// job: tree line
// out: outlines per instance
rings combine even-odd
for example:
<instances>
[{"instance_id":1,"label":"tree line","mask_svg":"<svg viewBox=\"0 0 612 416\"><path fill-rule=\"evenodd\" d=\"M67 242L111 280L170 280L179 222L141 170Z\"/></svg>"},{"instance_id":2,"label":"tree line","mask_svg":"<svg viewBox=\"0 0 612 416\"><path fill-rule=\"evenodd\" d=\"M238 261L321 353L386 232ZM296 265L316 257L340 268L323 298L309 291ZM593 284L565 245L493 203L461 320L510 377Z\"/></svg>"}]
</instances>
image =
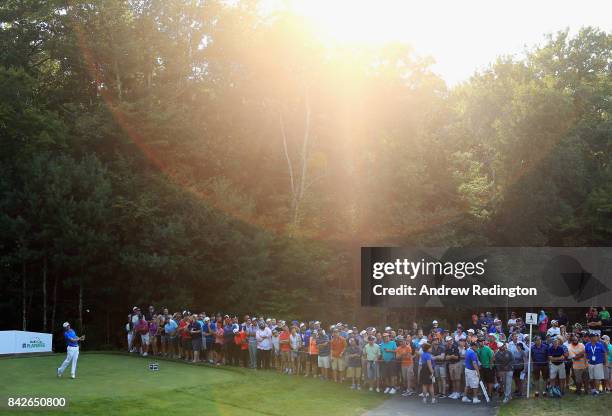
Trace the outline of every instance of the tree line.
<instances>
[{"instance_id":1,"label":"tree line","mask_svg":"<svg viewBox=\"0 0 612 416\"><path fill-rule=\"evenodd\" d=\"M359 319L359 245L432 245L562 246L605 245L612 241L611 96L612 34L587 26L571 37L567 30L552 34L521 57L504 56L463 83L450 88L431 69L431 60L416 56L407 45L391 44L381 47L336 47L325 44L305 21L285 10L263 15L256 1L129 0L35 1L5 1L0 7L0 309L2 328L57 331L59 321L73 317L78 326L96 327L96 343L112 343L120 322L134 303L211 311L259 312L308 318L316 313L339 319Z\"/></svg>"}]
</instances>

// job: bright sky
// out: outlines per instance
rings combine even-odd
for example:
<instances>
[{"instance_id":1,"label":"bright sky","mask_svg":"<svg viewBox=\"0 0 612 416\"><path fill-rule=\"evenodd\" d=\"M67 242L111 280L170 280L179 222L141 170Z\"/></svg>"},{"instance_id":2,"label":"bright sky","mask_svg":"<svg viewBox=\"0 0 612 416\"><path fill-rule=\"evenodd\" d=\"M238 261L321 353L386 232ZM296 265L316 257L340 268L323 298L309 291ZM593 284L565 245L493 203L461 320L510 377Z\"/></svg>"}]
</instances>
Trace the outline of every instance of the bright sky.
<instances>
[{"instance_id":1,"label":"bright sky","mask_svg":"<svg viewBox=\"0 0 612 416\"><path fill-rule=\"evenodd\" d=\"M543 35L570 27L570 33L576 33L580 27L591 25L608 31L612 30L612 1L602 0L425 0L418 1L403 0L262 0L263 7L274 9L275 5L289 3L296 12L310 18L329 41L344 43L380 43L388 41L401 41L411 44L418 55L434 57L436 62L433 69L451 85L465 80L477 70L485 67L501 55L520 55L525 46L532 46L545 40Z\"/></svg>"}]
</instances>

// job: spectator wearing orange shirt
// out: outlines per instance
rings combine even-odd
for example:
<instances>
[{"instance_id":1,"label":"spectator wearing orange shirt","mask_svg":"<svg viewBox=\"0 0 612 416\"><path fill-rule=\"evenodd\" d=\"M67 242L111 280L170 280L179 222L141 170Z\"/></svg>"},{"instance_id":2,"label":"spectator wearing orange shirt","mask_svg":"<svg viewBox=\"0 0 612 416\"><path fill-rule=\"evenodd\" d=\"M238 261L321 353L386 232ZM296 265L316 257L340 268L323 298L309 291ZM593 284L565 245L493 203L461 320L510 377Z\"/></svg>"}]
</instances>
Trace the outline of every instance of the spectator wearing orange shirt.
<instances>
[{"instance_id":1,"label":"spectator wearing orange shirt","mask_svg":"<svg viewBox=\"0 0 612 416\"><path fill-rule=\"evenodd\" d=\"M344 377L345 365L344 352L347 346L346 340L339 334L339 329L335 327L332 334L331 347L331 365L333 376L335 382L344 382Z\"/></svg>"},{"instance_id":2,"label":"spectator wearing orange shirt","mask_svg":"<svg viewBox=\"0 0 612 416\"><path fill-rule=\"evenodd\" d=\"M282 373L289 374L291 369L291 354L290 333L287 325L283 325L281 333L279 335L279 340L281 364Z\"/></svg>"},{"instance_id":3,"label":"spectator wearing orange shirt","mask_svg":"<svg viewBox=\"0 0 612 416\"><path fill-rule=\"evenodd\" d=\"M312 373L312 377L317 377L318 373L318 347L316 341L317 332L313 331L310 337L309 342L309 347L308 351L310 360L310 364L309 367Z\"/></svg>"},{"instance_id":4,"label":"spectator wearing orange shirt","mask_svg":"<svg viewBox=\"0 0 612 416\"><path fill-rule=\"evenodd\" d=\"M412 393L413 363L411 341L411 337L408 336L409 342L399 335L396 340L399 344L396 351L396 359L400 361L401 365L401 378L404 389L403 396L406 396Z\"/></svg>"}]
</instances>

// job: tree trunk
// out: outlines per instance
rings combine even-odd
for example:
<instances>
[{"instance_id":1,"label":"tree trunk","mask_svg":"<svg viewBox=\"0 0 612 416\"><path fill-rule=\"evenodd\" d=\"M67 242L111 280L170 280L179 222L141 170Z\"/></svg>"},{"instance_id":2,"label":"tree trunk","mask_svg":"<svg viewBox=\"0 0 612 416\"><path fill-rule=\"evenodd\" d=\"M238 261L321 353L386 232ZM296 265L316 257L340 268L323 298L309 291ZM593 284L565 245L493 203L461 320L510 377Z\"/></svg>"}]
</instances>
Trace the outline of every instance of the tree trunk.
<instances>
[{"instance_id":1,"label":"tree trunk","mask_svg":"<svg viewBox=\"0 0 612 416\"><path fill-rule=\"evenodd\" d=\"M307 89L305 92L305 120L304 135L302 145L301 161L302 165L300 180L300 187L298 195L297 202L294 212L294 225L297 225L299 218L298 216L299 212L299 205L303 198L304 194L307 172L308 147L310 136L311 112L309 93Z\"/></svg>"},{"instance_id":2,"label":"tree trunk","mask_svg":"<svg viewBox=\"0 0 612 416\"><path fill-rule=\"evenodd\" d=\"M22 261L22 330L26 332L27 324L27 296L26 289L27 291L26 274L26 265L25 261Z\"/></svg>"},{"instance_id":3,"label":"tree trunk","mask_svg":"<svg viewBox=\"0 0 612 416\"><path fill-rule=\"evenodd\" d=\"M80 281L79 286L78 313L79 329L80 330L78 331L83 332L83 281L81 277Z\"/></svg>"},{"instance_id":4,"label":"tree trunk","mask_svg":"<svg viewBox=\"0 0 612 416\"><path fill-rule=\"evenodd\" d=\"M310 141L311 129L311 110L310 99L308 90L306 90L304 97L305 115L303 139L301 145L300 164L302 165L297 168L301 171L298 179L297 176L288 151L287 136L284 121L282 116L282 112L279 112L279 119L285 157L287 164L291 189L291 196L290 219L291 223L295 228L299 223L299 214L300 206L307 188L308 158L308 149Z\"/></svg>"},{"instance_id":5,"label":"tree trunk","mask_svg":"<svg viewBox=\"0 0 612 416\"><path fill-rule=\"evenodd\" d=\"M122 84L121 77L119 71L119 66L117 61L115 58L114 65L114 66L116 81L117 94L118 102L122 102Z\"/></svg>"},{"instance_id":6,"label":"tree trunk","mask_svg":"<svg viewBox=\"0 0 612 416\"><path fill-rule=\"evenodd\" d=\"M43 296L43 332L47 332L47 256L45 253L43 260L43 282L42 286Z\"/></svg>"},{"instance_id":7,"label":"tree trunk","mask_svg":"<svg viewBox=\"0 0 612 416\"><path fill-rule=\"evenodd\" d=\"M57 295L58 276L56 275L55 280L54 278L53 295L53 302L51 319L50 326L50 332L53 333L54 331L54 326L56 317Z\"/></svg>"}]
</instances>

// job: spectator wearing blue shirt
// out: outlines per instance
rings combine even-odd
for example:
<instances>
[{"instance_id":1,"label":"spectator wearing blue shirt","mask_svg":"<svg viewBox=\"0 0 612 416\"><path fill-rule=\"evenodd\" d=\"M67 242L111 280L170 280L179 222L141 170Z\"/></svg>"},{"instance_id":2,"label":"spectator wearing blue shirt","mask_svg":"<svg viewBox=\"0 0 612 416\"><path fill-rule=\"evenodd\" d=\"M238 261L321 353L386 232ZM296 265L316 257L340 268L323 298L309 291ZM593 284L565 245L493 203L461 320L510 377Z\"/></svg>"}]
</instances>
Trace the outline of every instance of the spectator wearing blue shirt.
<instances>
[{"instance_id":1,"label":"spectator wearing blue shirt","mask_svg":"<svg viewBox=\"0 0 612 416\"><path fill-rule=\"evenodd\" d=\"M478 356L476 352L478 345L476 342L472 342L466 352L465 357L465 385L464 396L462 400L464 402L471 402L475 404L480 403L478 396L478 391L480 379ZM469 390L472 390L472 400L468 397L469 393Z\"/></svg>"},{"instance_id":2,"label":"spectator wearing blue shirt","mask_svg":"<svg viewBox=\"0 0 612 416\"><path fill-rule=\"evenodd\" d=\"M605 392L604 375L604 365L606 365L608 359L607 354L607 348L603 343L599 341L599 334L595 333L590 333L590 342L585 344L585 352L588 363L588 367L589 377L591 382L592 394L595 395L599 394L599 385L601 385L601 390Z\"/></svg>"},{"instance_id":3,"label":"spectator wearing blue shirt","mask_svg":"<svg viewBox=\"0 0 612 416\"><path fill-rule=\"evenodd\" d=\"M321 371L321 376L324 380L328 378L328 372L331 367L330 348L330 344L328 335L322 330L319 330L316 338L316 342L318 349L318 366Z\"/></svg>"},{"instance_id":4,"label":"spectator wearing blue shirt","mask_svg":"<svg viewBox=\"0 0 612 416\"><path fill-rule=\"evenodd\" d=\"M63 326L64 330L64 337L67 344L67 355L65 360L57 370L57 376L58 378L62 377L64 371L69 364L71 364L71 377L72 379L76 378L76 372L77 364L79 353L79 349L78 342L84 340L85 336L78 337L73 329L71 329L69 322L64 322Z\"/></svg>"},{"instance_id":5,"label":"spectator wearing blue shirt","mask_svg":"<svg viewBox=\"0 0 612 416\"><path fill-rule=\"evenodd\" d=\"M553 343L549 348L548 353L550 364L550 382L551 386L559 385L560 393L564 393L565 389L565 382L566 378L565 363L568 354L567 349L563 346L560 338L555 337ZM557 383L557 376L559 380Z\"/></svg>"},{"instance_id":6,"label":"spectator wearing blue shirt","mask_svg":"<svg viewBox=\"0 0 612 416\"><path fill-rule=\"evenodd\" d=\"M542 340L540 336L536 336L534 345L531 346L531 355L533 367L533 373L535 389L535 397L539 397L539 391L543 391L544 396L545 394L544 390L538 387L541 383L540 380L548 380L549 351L548 347Z\"/></svg>"},{"instance_id":7,"label":"spectator wearing blue shirt","mask_svg":"<svg viewBox=\"0 0 612 416\"><path fill-rule=\"evenodd\" d=\"M164 326L164 330L165 332L168 345L168 354L172 357L177 358L178 354L178 337L177 330L178 326L175 320L169 317L166 322Z\"/></svg>"},{"instance_id":8,"label":"spectator wearing blue shirt","mask_svg":"<svg viewBox=\"0 0 612 416\"><path fill-rule=\"evenodd\" d=\"M420 371L419 380L422 385L423 403L427 403L427 399L430 395L432 404L436 403L434 392L434 383L435 379L434 374L434 361L430 352L431 344L425 343L422 347L422 353L420 359L421 370Z\"/></svg>"},{"instance_id":9,"label":"spectator wearing blue shirt","mask_svg":"<svg viewBox=\"0 0 612 416\"><path fill-rule=\"evenodd\" d=\"M383 335L383 341L380 346L381 348L383 361L382 363L382 380L385 387L384 393L393 394L397 393L394 387L393 379L396 375L397 365L396 367L395 355L397 348L396 342L394 340L390 340L389 334L385 332Z\"/></svg>"}]
</instances>

